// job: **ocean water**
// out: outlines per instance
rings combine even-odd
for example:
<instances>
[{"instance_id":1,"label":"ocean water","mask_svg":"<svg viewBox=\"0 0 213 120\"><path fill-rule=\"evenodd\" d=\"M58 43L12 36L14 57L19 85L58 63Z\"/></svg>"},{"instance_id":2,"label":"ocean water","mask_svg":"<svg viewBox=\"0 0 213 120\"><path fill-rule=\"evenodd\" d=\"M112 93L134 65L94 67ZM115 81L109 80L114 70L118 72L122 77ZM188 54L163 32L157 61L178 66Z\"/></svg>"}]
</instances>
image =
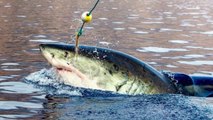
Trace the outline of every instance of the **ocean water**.
<instances>
[{"instance_id":1,"label":"ocean water","mask_svg":"<svg viewBox=\"0 0 213 120\"><path fill-rule=\"evenodd\" d=\"M134 96L120 95L113 93L72 87L61 83L57 75L41 54L38 47L42 43L74 43L74 36L81 23L79 18L84 11L88 11L94 3L94 1L76 0L35 0L5 0L0 0L0 103L0 119L23 119L27 120L48 119L58 119L62 120L79 119L142 119L157 120L155 119L199 120L209 120L213 119L213 98L187 96L176 94L144 95ZM101 0L97 7L93 13L93 21L85 25L83 36L79 39L81 44L110 48L121 51L134 56L148 63L159 71L164 70L168 70L174 72L182 72L187 74L200 75L213 75L213 41L213 34L212 30L213 26L213 0L153 0Z\"/></svg>"},{"instance_id":2,"label":"ocean water","mask_svg":"<svg viewBox=\"0 0 213 120\"><path fill-rule=\"evenodd\" d=\"M32 85L36 88L40 89L46 93L45 99L49 102L43 104L43 109L45 110L45 114L49 113L49 116L43 116L42 118L67 119L145 119L143 120L149 119L153 120L158 119L162 120L179 119L177 120L189 119L198 120L202 119L209 120L213 119L213 104L211 103L211 99L203 97L204 98L186 96L179 94L167 94L145 95L136 95L136 96L116 94L117 93L95 90L89 89L77 88L70 86L66 85L60 81L60 79L53 68L51 69L42 69L41 71L35 72L31 74L25 78L25 82ZM63 100L63 102L59 101Z\"/></svg>"}]
</instances>

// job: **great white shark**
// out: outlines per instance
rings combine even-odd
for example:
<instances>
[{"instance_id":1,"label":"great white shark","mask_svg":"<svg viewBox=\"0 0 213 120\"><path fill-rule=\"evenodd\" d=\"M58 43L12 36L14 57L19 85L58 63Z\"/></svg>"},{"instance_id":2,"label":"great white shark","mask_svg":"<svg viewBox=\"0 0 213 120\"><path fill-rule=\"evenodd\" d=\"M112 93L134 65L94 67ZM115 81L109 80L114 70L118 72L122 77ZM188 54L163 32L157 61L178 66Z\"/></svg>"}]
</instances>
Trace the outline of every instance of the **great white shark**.
<instances>
[{"instance_id":1,"label":"great white shark","mask_svg":"<svg viewBox=\"0 0 213 120\"><path fill-rule=\"evenodd\" d=\"M187 95L208 96L212 96L213 92L213 77L202 77L190 76L183 74L178 73L171 76L158 71L154 68L142 61L130 55L117 51L109 49L90 46L79 46L78 54L75 54L75 46L66 44L41 44L40 49L42 54L51 65L55 68L65 84L78 87L116 92L116 93L133 95L144 94L150 94L173 93L182 93ZM195 85L193 80L198 81Z\"/></svg>"}]
</instances>

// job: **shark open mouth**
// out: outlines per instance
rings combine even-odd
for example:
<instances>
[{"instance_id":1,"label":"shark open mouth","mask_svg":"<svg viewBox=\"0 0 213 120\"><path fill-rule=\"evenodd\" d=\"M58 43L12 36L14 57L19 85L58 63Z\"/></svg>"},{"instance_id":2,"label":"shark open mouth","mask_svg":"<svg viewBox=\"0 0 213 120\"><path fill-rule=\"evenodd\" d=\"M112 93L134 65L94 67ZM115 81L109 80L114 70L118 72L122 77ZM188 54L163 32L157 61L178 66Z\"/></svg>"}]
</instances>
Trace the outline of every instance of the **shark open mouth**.
<instances>
[{"instance_id":1,"label":"shark open mouth","mask_svg":"<svg viewBox=\"0 0 213 120\"><path fill-rule=\"evenodd\" d=\"M62 74L69 74L66 76L70 75L70 76L74 75L79 78L79 79L84 80L87 78L86 75L85 75L77 69L74 67L70 65L69 66L63 67L57 67L55 66L56 69L58 73L62 76L64 75Z\"/></svg>"}]
</instances>

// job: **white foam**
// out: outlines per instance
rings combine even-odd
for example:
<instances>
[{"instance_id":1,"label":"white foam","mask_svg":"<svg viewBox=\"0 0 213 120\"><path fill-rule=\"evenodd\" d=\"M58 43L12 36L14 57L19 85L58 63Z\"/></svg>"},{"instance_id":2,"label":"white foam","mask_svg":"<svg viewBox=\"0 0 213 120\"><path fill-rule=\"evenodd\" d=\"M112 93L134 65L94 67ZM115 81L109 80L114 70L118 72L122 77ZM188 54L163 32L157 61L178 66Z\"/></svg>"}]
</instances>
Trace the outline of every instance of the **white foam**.
<instances>
[{"instance_id":1,"label":"white foam","mask_svg":"<svg viewBox=\"0 0 213 120\"><path fill-rule=\"evenodd\" d=\"M72 86L65 86L63 82L58 74L54 68L48 70L47 69L43 69L37 72L32 73L25 78L27 82L32 83L34 84L32 85L38 86L42 89L49 93L50 94L54 94L59 95L63 94L67 95L82 96L81 92L76 88L77 89L73 89ZM41 87L42 86L44 87Z\"/></svg>"}]
</instances>

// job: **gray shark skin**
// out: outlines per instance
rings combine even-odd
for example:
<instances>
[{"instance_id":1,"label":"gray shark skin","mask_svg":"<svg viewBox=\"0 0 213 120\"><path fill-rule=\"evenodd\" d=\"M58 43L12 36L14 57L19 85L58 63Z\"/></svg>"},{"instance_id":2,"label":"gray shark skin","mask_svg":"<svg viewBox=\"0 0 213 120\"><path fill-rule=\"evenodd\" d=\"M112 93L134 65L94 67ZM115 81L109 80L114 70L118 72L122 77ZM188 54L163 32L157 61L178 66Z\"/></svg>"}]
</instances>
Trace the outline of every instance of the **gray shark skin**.
<instances>
[{"instance_id":1,"label":"gray shark skin","mask_svg":"<svg viewBox=\"0 0 213 120\"><path fill-rule=\"evenodd\" d=\"M79 46L79 51L77 56L75 53L75 46L66 44L41 44L40 47L42 54L51 65L56 68L64 83L72 86L93 89L108 91L111 91L122 94L136 95L141 94L150 94L173 93L179 93L175 87L167 77L149 65L142 61L134 57L121 52L109 49L89 46Z\"/></svg>"}]
</instances>

